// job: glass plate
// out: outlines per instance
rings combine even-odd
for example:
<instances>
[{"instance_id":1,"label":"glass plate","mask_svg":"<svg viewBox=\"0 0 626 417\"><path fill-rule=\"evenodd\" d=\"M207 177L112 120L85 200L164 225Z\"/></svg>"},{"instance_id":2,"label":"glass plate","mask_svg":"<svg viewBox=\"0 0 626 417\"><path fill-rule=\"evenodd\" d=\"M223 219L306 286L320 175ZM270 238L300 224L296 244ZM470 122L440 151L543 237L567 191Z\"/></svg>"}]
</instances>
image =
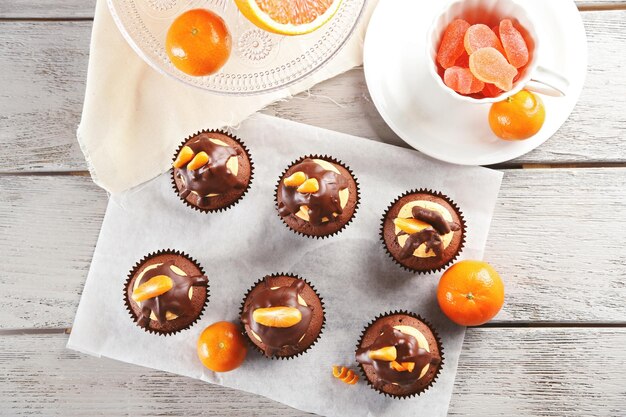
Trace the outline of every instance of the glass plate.
<instances>
[{"instance_id":1,"label":"glass plate","mask_svg":"<svg viewBox=\"0 0 626 417\"><path fill-rule=\"evenodd\" d=\"M258 28L241 15L232 0L107 0L110 10L119 29L132 48L150 65L158 71L190 85L216 93L230 95L247 95L264 93L283 88L299 81L308 76L328 62L344 45L355 29L367 0L343 0L335 16L324 26L310 34L292 37L273 34ZM176 17L188 9L203 8L214 11L226 21L232 36L233 49L229 60L219 72L210 76L198 77L189 76L175 68L168 58L164 47L167 30Z\"/></svg>"}]
</instances>

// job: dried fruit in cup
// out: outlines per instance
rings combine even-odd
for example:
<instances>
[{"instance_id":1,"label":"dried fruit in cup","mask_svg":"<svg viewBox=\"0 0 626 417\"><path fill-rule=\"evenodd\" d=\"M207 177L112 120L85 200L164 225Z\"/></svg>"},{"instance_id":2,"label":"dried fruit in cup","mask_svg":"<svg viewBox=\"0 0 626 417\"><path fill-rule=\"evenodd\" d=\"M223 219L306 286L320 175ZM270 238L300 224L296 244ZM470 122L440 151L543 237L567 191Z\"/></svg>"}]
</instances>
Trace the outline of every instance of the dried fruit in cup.
<instances>
[{"instance_id":1,"label":"dried fruit in cup","mask_svg":"<svg viewBox=\"0 0 626 417\"><path fill-rule=\"evenodd\" d=\"M470 25L467 21L461 19L457 19L449 24L444 32L437 54L437 62L445 69L455 66L457 60L462 56L465 51L464 44L464 37L466 32Z\"/></svg>"},{"instance_id":2,"label":"dried fruit in cup","mask_svg":"<svg viewBox=\"0 0 626 417\"><path fill-rule=\"evenodd\" d=\"M477 326L487 322L497 315L504 303L504 285L499 275L488 263L481 261L465 260L455 264L442 275L438 286L437 297L440 308L448 318L459 325L468 326Z\"/></svg>"},{"instance_id":3,"label":"dried fruit in cup","mask_svg":"<svg viewBox=\"0 0 626 417\"><path fill-rule=\"evenodd\" d=\"M250 22L267 31L284 35L299 35L313 32L329 21L338 10L342 0L234 0L240 11Z\"/></svg>"},{"instance_id":4,"label":"dried fruit in cup","mask_svg":"<svg viewBox=\"0 0 626 417\"><path fill-rule=\"evenodd\" d=\"M480 92L484 89L485 84L476 78L468 68L455 67L447 68L444 74L444 83L453 90L464 95L473 94Z\"/></svg>"},{"instance_id":5,"label":"dried fruit in cup","mask_svg":"<svg viewBox=\"0 0 626 417\"><path fill-rule=\"evenodd\" d=\"M514 27L513 22L509 19L505 19L500 22L499 31L502 44L507 58L510 64L517 68L520 68L524 66L528 63L530 57L528 47L521 33Z\"/></svg>"},{"instance_id":6,"label":"dried fruit in cup","mask_svg":"<svg viewBox=\"0 0 626 417\"><path fill-rule=\"evenodd\" d=\"M510 91L513 87L513 81L518 72L516 68L509 64L506 58L496 48L486 47L478 50L470 55L470 69L474 76L485 83L491 83L504 91Z\"/></svg>"},{"instance_id":7,"label":"dried fruit in cup","mask_svg":"<svg viewBox=\"0 0 626 417\"><path fill-rule=\"evenodd\" d=\"M212 74L220 70L230 57L231 49L231 36L224 20L214 12L204 9L192 9L182 14L175 19L168 30L166 38L166 51L172 63L181 71L192 76L204 76Z\"/></svg>"},{"instance_id":8,"label":"dried fruit in cup","mask_svg":"<svg viewBox=\"0 0 626 417\"><path fill-rule=\"evenodd\" d=\"M523 90L503 101L492 104L489 114L489 124L495 135L502 139L509 140L522 140L530 138L539 132L545 121L545 107L540 97L529 91Z\"/></svg>"},{"instance_id":9,"label":"dried fruit in cup","mask_svg":"<svg viewBox=\"0 0 626 417\"><path fill-rule=\"evenodd\" d=\"M466 32L464 38L464 46L467 53L471 55L480 49L489 47L494 48L503 53L505 52L500 41L492 29L483 24L477 24L471 26Z\"/></svg>"},{"instance_id":10,"label":"dried fruit in cup","mask_svg":"<svg viewBox=\"0 0 626 417\"><path fill-rule=\"evenodd\" d=\"M231 322L221 321L208 326L201 334L197 343L197 350L198 356L205 367L215 372L227 372L238 368L244 361L247 353L247 349L245 341L239 328Z\"/></svg>"}]
</instances>

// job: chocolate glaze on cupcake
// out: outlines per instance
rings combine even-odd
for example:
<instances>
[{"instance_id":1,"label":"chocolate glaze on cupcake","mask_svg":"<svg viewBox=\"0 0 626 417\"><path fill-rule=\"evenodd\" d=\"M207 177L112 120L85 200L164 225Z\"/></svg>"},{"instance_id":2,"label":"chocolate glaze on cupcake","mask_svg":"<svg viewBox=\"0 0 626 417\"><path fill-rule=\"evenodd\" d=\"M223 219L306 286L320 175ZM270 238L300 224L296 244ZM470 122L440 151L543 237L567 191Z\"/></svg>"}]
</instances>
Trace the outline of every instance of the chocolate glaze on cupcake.
<instances>
[{"instance_id":1,"label":"chocolate glaze on cupcake","mask_svg":"<svg viewBox=\"0 0 626 417\"><path fill-rule=\"evenodd\" d=\"M337 233L345 227L352 219L357 209L359 196L357 183L349 169L339 162L327 156L308 156L300 159L290 166L282 175L276 190L276 197L278 212L286 225L296 232L306 236L323 237Z\"/></svg>"},{"instance_id":2,"label":"chocolate glaze on cupcake","mask_svg":"<svg viewBox=\"0 0 626 417\"><path fill-rule=\"evenodd\" d=\"M324 325L325 320L322 300L310 284L297 276L288 274L275 274L258 281L247 293L243 302L241 312L241 321L247 335L253 345L267 357L278 358L288 358L300 355L310 348L318 340Z\"/></svg>"},{"instance_id":3,"label":"chocolate glaze on cupcake","mask_svg":"<svg viewBox=\"0 0 626 417\"><path fill-rule=\"evenodd\" d=\"M421 273L432 272L440 270L454 261L463 248L465 240L465 224L464 219L459 209L454 202L442 194L426 190L407 192L391 204L384 216L382 222L381 237L389 255L399 264L408 270Z\"/></svg>"},{"instance_id":4,"label":"chocolate glaze on cupcake","mask_svg":"<svg viewBox=\"0 0 626 417\"><path fill-rule=\"evenodd\" d=\"M250 185L253 169L250 157L246 148L238 139L224 132L212 131L205 131L188 138L181 146L176 153L173 164L173 185L182 200L191 207L206 212L222 210L234 205L246 192Z\"/></svg>"},{"instance_id":5,"label":"chocolate glaze on cupcake","mask_svg":"<svg viewBox=\"0 0 626 417\"><path fill-rule=\"evenodd\" d=\"M199 318L203 311L208 298L208 278L197 262L182 252L166 250L151 254L142 259L130 272L124 288L125 302L131 316L138 326L147 331L160 334L171 334L190 327Z\"/></svg>"},{"instance_id":6,"label":"chocolate glaze on cupcake","mask_svg":"<svg viewBox=\"0 0 626 417\"><path fill-rule=\"evenodd\" d=\"M393 312L378 317L366 327L357 345L356 354L356 359L369 385L381 393L398 398L410 397L425 391L433 384L443 364L443 352L440 340L429 324L418 316L407 312Z\"/></svg>"}]
</instances>

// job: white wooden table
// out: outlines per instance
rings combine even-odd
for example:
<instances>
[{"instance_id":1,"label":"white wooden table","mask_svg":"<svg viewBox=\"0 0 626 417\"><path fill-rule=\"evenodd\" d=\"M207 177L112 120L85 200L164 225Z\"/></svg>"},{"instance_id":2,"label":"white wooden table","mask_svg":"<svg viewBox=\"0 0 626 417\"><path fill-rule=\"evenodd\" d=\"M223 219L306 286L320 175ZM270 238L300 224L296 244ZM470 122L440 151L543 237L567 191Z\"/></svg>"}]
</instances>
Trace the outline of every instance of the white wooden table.
<instances>
[{"instance_id":1,"label":"white wooden table","mask_svg":"<svg viewBox=\"0 0 626 417\"><path fill-rule=\"evenodd\" d=\"M449 414L454 415L557 416L626 415L626 1L579 1L589 39L589 75L583 95L571 118L554 137L536 151L496 168L506 172L486 251L486 259L493 263L507 282L506 307L491 324L467 331ZM260 415L296 416L304 413L263 398L160 372L82 355L64 348L87 273L107 201L107 194L91 182L75 137L83 100L94 0L0 0L0 300L0 415L90 416L101 415ZM271 106L265 112L289 119L404 146L380 118L370 100L361 69L355 69L289 101Z\"/></svg>"}]
</instances>

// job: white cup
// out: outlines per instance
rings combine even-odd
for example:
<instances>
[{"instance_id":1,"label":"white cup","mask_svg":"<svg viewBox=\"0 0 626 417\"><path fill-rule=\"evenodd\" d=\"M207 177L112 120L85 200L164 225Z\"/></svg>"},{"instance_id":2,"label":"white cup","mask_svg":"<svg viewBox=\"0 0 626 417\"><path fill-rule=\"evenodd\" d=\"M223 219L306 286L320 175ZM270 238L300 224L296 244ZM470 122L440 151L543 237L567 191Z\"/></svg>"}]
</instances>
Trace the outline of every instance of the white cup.
<instances>
[{"instance_id":1,"label":"white cup","mask_svg":"<svg viewBox=\"0 0 626 417\"><path fill-rule=\"evenodd\" d=\"M479 104L499 102L517 93L523 89L555 97L566 96L569 85L568 80L560 74L538 65L538 60L541 53L541 43L536 31L535 26L526 9L516 1L510 0L457 0L448 4L443 11L434 21L429 30L427 42L427 55L431 58L428 64L430 73L438 84L446 91L457 99L467 102ZM481 23L493 28L503 19L511 19L522 34L528 46L530 57L528 64L521 69L517 81L514 82L512 90L502 93L496 97L476 98L460 94L447 86L440 75L436 57L441 40L446 29L451 22L459 18L468 21L471 25Z\"/></svg>"}]
</instances>

